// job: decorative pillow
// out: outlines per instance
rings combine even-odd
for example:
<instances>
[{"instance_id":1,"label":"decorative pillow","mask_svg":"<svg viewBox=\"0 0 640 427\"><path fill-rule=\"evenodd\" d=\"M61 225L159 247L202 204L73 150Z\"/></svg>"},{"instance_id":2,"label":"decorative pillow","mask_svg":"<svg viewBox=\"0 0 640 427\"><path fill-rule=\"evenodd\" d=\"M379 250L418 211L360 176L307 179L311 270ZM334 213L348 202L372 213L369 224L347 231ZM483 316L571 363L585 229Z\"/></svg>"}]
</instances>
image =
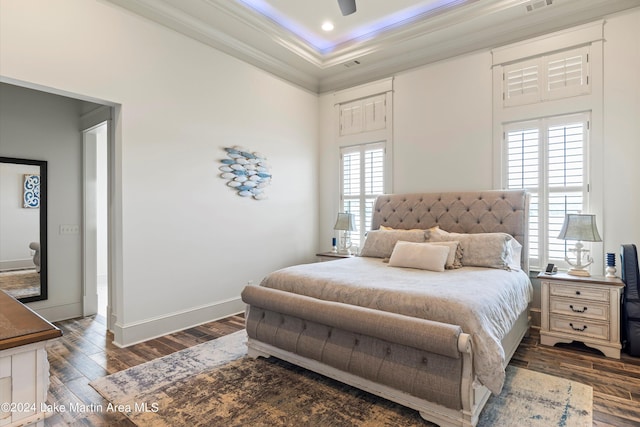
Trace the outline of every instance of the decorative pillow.
<instances>
[{"instance_id":1,"label":"decorative pillow","mask_svg":"<svg viewBox=\"0 0 640 427\"><path fill-rule=\"evenodd\" d=\"M363 246L360 252L360 256L383 258L387 258L390 257L395 245L398 241L425 242L424 230L408 231L400 231L396 230L392 231L373 230L368 232Z\"/></svg>"},{"instance_id":2,"label":"decorative pillow","mask_svg":"<svg viewBox=\"0 0 640 427\"><path fill-rule=\"evenodd\" d=\"M445 266L450 250L448 246L440 245L435 245L427 243L417 243L402 241L398 241L394 248L389 261L389 266L413 268L440 272L445 271Z\"/></svg>"},{"instance_id":3,"label":"decorative pillow","mask_svg":"<svg viewBox=\"0 0 640 427\"><path fill-rule=\"evenodd\" d=\"M449 247L449 254L446 262L445 269L457 269L463 267L462 262L463 252L459 241L451 241L433 242L433 241L429 244L437 245L441 245Z\"/></svg>"},{"instance_id":4,"label":"decorative pillow","mask_svg":"<svg viewBox=\"0 0 640 427\"><path fill-rule=\"evenodd\" d=\"M443 230L438 226L435 226L425 230L425 237L426 241L439 241L439 239L449 238L448 237L450 233L447 232Z\"/></svg>"},{"instance_id":5,"label":"decorative pillow","mask_svg":"<svg viewBox=\"0 0 640 427\"><path fill-rule=\"evenodd\" d=\"M441 241L459 241L462 248L462 266L474 266L505 269L510 269L512 251L511 240L515 240L511 235L504 233L473 233L469 234L455 233L449 233L438 228L428 230L426 236L428 242Z\"/></svg>"},{"instance_id":6,"label":"decorative pillow","mask_svg":"<svg viewBox=\"0 0 640 427\"><path fill-rule=\"evenodd\" d=\"M514 238L510 240L511 246L511 252L510 257L508 263L508 267L512 270L519 271L522 267L522 245Z\"/></svg>"}]
</instances>

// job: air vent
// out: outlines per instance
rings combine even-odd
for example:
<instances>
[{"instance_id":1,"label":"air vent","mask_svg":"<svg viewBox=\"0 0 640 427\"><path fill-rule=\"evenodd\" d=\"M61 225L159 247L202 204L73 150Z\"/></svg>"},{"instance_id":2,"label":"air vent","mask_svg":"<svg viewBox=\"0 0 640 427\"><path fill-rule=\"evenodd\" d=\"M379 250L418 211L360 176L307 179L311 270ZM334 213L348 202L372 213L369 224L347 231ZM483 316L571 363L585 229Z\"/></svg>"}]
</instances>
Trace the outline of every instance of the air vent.
<instances>
[{"instance_id":1,"label":"air vent","mask_svg":"<svg viewBox=\"0 0 640 427\"><path fill-rule=\"evenodd\" d=\"M354 60L343 64L346 68L350 68L355 66L360 65L360 61L356 60Z\"/></svg>"},{"instance_id":2,"label":"air vent","mask_svg":"<svg viewBox=\"0 0 640 427\"><path fill-rule=\"evenodd\" d=\"M531 0L526 6L526 8L527 12L531 12L538 9L548 6L552 5L553 1L554 0Z\"/></svg>"}]
</instances>

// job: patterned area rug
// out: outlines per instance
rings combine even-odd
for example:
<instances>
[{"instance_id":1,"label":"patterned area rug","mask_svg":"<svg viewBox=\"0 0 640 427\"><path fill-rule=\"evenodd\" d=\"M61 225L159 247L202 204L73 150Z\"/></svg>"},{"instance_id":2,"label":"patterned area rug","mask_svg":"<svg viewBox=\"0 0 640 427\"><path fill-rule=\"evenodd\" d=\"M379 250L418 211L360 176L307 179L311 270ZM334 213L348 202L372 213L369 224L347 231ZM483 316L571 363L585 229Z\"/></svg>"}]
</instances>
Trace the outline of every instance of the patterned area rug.
<instances>
[{"instance_id":1,"label":"patterned area rug","mask_svg":"<svg viewBox=\"0 0 640 427\"><path fill-rule=\"evenodd\" d=\"M20 298L38 295L40 294L40 275L34 270L21 270L17 271L5 272L0 273L0 289L6 291L7 293L15 298Z\"/></svg>"},{"instance_id":2,"label":"patterned area rug","mask_svg":"<svg viewBox=\"0 0 640 427\"><path fill-rule=\"evenodd\" d=\"M108 376L92 382L92 386L111 403L118 406L137 426L392 426L430 426L417 412L301 368L273 358L256 360L246 357L246 335L243 330L235 333ZM511 366L507 368L507 380L501 395L491 397L481 416L479 426L591 426L592 414L592 387L582 384Z\"/></svg>"}]
</instances>

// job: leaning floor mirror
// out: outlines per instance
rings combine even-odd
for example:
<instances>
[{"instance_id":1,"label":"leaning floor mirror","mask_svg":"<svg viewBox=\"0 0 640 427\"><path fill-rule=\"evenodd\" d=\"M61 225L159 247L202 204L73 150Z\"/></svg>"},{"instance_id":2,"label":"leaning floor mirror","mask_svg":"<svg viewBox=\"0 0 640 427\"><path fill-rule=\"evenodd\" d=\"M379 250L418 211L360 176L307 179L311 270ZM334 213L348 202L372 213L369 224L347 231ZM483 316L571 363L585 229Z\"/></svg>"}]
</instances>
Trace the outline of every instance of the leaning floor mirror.
<instances>
[{"instance_id":1,"label":"leaning floor mirror","mask_svg":"<svg viewBox=\"0 0 640 427\"><path fill-rule=\"evenodd\" d=\"M4 157L0 158L0 289L24 303L47 299L48 290L47 283L47 161Z\"/></svg>"}]
</instances>

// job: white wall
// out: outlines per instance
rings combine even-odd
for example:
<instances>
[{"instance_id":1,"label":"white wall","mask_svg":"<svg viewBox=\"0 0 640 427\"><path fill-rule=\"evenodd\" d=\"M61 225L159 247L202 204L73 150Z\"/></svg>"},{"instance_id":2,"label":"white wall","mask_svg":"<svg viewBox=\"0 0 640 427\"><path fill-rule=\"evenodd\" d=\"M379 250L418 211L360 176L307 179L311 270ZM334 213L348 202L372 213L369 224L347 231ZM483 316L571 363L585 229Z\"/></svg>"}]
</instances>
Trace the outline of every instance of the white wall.
<instances>
[{"instance_id":1,"label":"white wall","mask_svg":"<svg viewBox=\"0 0 640 427\"><path fill-rule=\"evenodd\" d=\"M491 55L485 51L445 61L397 75L394 82L394 192L480 190L492 187L492 173Z\"/></svg>"},{"instance_id":2,"label":"white wall","mask_svg":"<svg viewBox=\"0 0 640 427\"><path fill-rule=\"evenodd\" d=\"M81 197L81 135L79 129L81 102L65 97L44 93L7 84L0 84L0 155L4 156L47 161L48 222L47 227L48 262L48 300L30 303L31 307L56 321L61 317L81 315L81 241L79 235L59 235L59 225L81 225L82 202Z\"/></svg>"},{"instance_id":3,"label":"white wall","mask_svg":"<svg viewBox=\"0 0 640 427\"><path fill-rule=\"evenodd\" d=\"M36 166L19 164L3 163L0 168L0 270L8 270L16 268L34 268L35 266L32 260L32 252L29 246L30 242L39 242L39 218L40 210L32 208L23 208L23 192L24 174L40 174L40 168ZM0 142L2 141L3 125L0 117ZM0 115L2 110L2 100L0 95Z\"/></svg>"},{"instance_id":4,"label":"white wall","mask_svg":"<svg viewBox=\"0 0 640 427\"><path fill-rule=\"evenodd\" d=\"M602 184L605 198L603 239L605 252L619 253L619 244L632 243L640 246L640 168L638 164L640 157L640 8L629 12L617 15L608 19L605 25L604 60L604 169L605 180Z\"/></svg>"},{"instance_id":5,"label":"white wall","mask_svg":"<svg viewBox=\"0 0 640 427\"><path fill-rule=\"evenodd\" d=\"M317 243L317 154L318 110L317 97L213 49L113 6L98 1L72 0L45 2L34 0L3 0L0 6L0 76L117 104L112 169L116 181L111 205L115 214L117 263L121 266L114 276L115 341L125 345L243 310L239 293L248 280L257 281L269 271L287 265L312 260ZM218 176L219 160L224 157L223 147L237 144L266 155L273 166L273 184L267 188L268 200L258 201L237 197Z\"/></svg>"}]
</instances>

